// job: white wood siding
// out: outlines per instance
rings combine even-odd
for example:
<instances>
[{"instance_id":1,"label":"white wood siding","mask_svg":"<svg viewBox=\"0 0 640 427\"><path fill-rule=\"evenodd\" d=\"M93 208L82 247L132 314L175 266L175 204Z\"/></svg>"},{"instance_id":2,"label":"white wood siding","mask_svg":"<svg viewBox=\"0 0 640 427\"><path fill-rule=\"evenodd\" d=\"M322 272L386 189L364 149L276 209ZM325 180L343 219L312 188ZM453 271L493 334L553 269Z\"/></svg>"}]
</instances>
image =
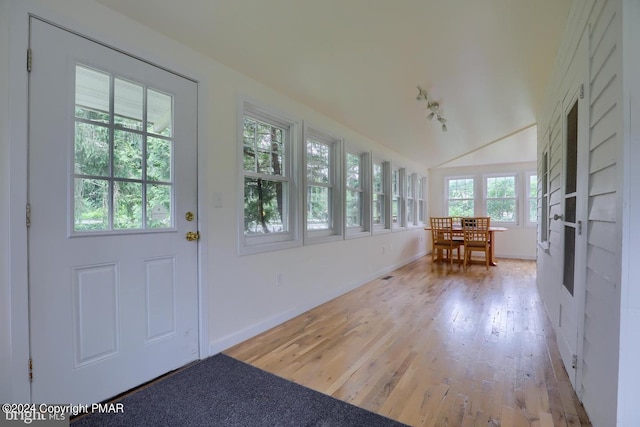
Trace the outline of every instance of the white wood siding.
<instances>
[{"instance_id":1,"label":"white wood siding","mask_svg":"<svg viewBox=\"0 0 640 427\"><path fill-rule=\"evenodd\" d=\"M539 135L550 132L551 137L539 138L538 151L540 160L544 150L548 149L550 157L550 219L556 213L561 214L563 167L562 109L558 107L564 96L570 89L577 72L589 77L587 92L589 109L589 167L586 280L585 311L581 377L577 380L579 394L594 426L608 426L616 424L620 318L620 242L621 182L620 175L622 108L621 72L622 68L621 48L622 26L621 14L622 0L574 0L561 46L539 125ZM548 254L540 250L538 260L538 286L554 326L558 326L559 303L556 296L561 284L563 267L561 222L552 220ZM589 49L589 69L584 71L584 65L575 63L574 58L584 31L588 31Z\"/></svg>"}]
</instances>

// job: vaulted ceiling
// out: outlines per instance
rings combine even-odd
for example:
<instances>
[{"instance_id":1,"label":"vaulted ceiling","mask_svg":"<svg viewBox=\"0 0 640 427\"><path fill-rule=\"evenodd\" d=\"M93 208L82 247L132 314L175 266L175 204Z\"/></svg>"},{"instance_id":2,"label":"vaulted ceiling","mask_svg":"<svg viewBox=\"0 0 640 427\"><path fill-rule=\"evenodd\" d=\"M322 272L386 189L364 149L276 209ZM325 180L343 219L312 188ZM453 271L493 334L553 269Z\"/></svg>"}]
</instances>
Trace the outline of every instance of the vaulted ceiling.
<instances>
[{"instance_id":1,"label":"vaulted ceiling","mask_svg":"<svg viewBox=\"0 0 640 427\"><path fill-rule=\"evenodd\" d=\"M535 126L572 0L168 0L97 0L102 4L126 15L338 121L362 134L427 167L535 160ZM427 119L426 103L416 100L419 84L438 102L447 122L448 132L442 132L440 124Z\"/></svg>"}]
</instances>

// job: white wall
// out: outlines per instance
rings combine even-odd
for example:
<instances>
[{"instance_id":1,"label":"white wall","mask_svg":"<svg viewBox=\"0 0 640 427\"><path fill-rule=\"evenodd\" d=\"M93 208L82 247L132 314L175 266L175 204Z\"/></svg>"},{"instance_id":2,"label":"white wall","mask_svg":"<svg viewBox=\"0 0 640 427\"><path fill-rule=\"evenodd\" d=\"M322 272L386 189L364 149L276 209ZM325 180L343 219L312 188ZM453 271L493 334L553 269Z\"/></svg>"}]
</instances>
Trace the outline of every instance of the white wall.
<instances>
[{"instance_id":1,"label":"white wall","mask_svg":"<svg viewBox=\"0 0 640 427\"><path fill-rule=\"evenodd\" d=\"M483 181L486 175L498 173L517 174L518 178L518 188L523 192L525 187L523 182L526 178L526 172L536 172L536 162L523 162L517 163L448 168L435 168L429 170L429 216L446 216L445 187L445 181L446 177L473 176L477 183ZM536 226L526 226L524 217L525 211L524 196L528 197L528 194L521 194L519 211L518 213L519 221L518 225L510 225L507 232L495 233L496 239L495 252L496 257L527 259L536 259ZM476 206L476 215L480 216L485 215L482 206Z\"/></svg>"},{"instance_id":2,"label":"white wall","mask_svg":"<svg viewBox=\"0 0 640 427\"><path fill-rule=\"evenodd\" d=\"M15 230L10 240L0 239L0 401L28 401L28 383L26 382L27 334L24 205L26 203L26 185L23 178L26 169L26 131L21 127L26 120L26 71L24 70L24 52L27 50L27 11L199 80L201 280L205 287L205 354L215 353L427 253L423 228L248 256L237 256L237 196L242 193L237 185L237 100L240 94L289 113L347 140L371 147L373 154L425 175L427 171L344 126L209 58L206 58L89 0L0 0L0 231ZM221 193L222 207L213 207L213 194ZM12 72L9 86L6 76L7 67ZM281 273L281 284L276 284L276 273ZM8 112L8 99L15 111Z\"/></svg>"}]
</instances>

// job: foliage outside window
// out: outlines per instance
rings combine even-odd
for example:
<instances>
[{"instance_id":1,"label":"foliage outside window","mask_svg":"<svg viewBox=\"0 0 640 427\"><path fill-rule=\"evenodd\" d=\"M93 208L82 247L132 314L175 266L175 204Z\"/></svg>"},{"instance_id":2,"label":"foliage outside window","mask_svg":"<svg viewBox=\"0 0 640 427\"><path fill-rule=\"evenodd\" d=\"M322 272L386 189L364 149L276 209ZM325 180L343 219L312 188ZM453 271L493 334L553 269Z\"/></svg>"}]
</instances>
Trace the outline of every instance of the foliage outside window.
<instances>
[{"instance_id":1,"label":"foliage outside window","mask_svg":"<svg viewBox=\"0 0 640 427\"><path fill-rule=\"evenodd\" d=\"M149 87L81 65L76 65L74 146L73 203L73 228L74 232L154 230L173 227L173 174L172 170L173 146L172 120L173 114L173 97Z\"/></svg>"},{"instance_id":2,"label":"foliage outside window","mask_svg":"<svg viewBox=\"0 0 640 427\"><path fill-rule=\"evenodd\" d=\"M387 208L386 201L387 196L386 193L385 179L386 173L385 163L380 161L374 161L373 166L373 177L372 210L372 216L374 228L379 229L387 228L386 213Z\"/></svg>"},{"instance_id":3,"label":"foliage outside window","mask_svg":"<svg viewBox=\"0 0 640 427\"><path fill-rule=\"evenodd\" d=\"M474 216L474 178L451 178L447 180L447 215L463 217L468 216Z\"/></svg>"},{"instance_id":4,"label":"foliage outside window","mask_svg":"<svg viewBox=\"0 0 640 427\"><path fill-rule=\"evenodd\" d=\"M510 222L515 223L517 219L516 212L516 198L517 194L516 187L516 179L515 175L508 176L486 177L486 206L487 214L491 219L492 222Z\"/></svg>"},{"instance_id":5,"label":"foliage outside window","mask_svg":"<svg viewBox=\"0 0 640 427\"><path fill-rule=\"evenodd\" d=\"M537 199L538 194L537 192L538 182L536 174L529 174L528 177L528 210L527 208L528 216L527 221L529 224L533 224L537 223L538 206Z\"/></svg>"}]
</instances>

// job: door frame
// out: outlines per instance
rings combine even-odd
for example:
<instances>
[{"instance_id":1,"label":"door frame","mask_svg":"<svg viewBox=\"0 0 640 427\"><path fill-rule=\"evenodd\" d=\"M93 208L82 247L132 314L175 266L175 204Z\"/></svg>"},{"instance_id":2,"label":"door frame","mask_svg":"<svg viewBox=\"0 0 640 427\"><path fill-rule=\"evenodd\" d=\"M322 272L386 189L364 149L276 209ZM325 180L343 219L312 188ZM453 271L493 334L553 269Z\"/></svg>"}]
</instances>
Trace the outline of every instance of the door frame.
<instances>
[{"instance_id":1,"label":"door frame","mask_svg":"<svg viewBox=\"0 0 640 427\"><path fill-rule=\"evenodd\" d=\"M208 92L208 77L197 70L202 61L194 54L184 53L184 49L157 49L152 45L138 40L155 40L160 45L175 46L177 42L143 27L135 28L127 22L120 22L117 13L104 9L104 14L113 14L118 24L129 25L133 31L149 36L125 39L117 32L111 31L103 15L89 17L81 10L74 10L68 2L61 6L48 4L41 0L24 0L19 2L9 2L9 31L11 35L9 42L9 72L8 103L11 107L8 112L9 160L9 270L7 287L0 287L0 293L10 296L9 306L0 309L9 311L5 317L9 322L8 330L0 331L0 335L7 334L8 349L0 354L0 358L7 358L6 370L0 376L7 374L8 399L14 402L31 402L31 386L28 380L29 338L28 267L27 231L25 221L25 210L28 198L27 190L28 168L28 75L25 64L26 51L29 45L29 18L33 16L78 35L191 80L197 84L197 140L197 169L198 230L205 238L198 242L197 268L198 306L198 326L199 360L210 356L209 329L209 300L207 260L208 252L206 243L208 214L206 203L202 203L209 191L206 179L206 163L208 147L200 142L207 140L207 107L204 101ZM184 60L185 55L192 60Z\"/></svg>"},{"instance_id":2,"label":"door frame","mask_svg":"<svg viewBox=\"0 0 640 427\"><path fill-rule=\"evenodd\" d=\"M574 250L574 289L573 298L576 311L576 367L573 373L572 383L578 397L582 399L582 375L584 364L583 358L584 336L584 326L586 310L586 286L589 225L588 210L589 190L590 124L589 120L590 104L589 32L584 32L577 48L582 50L583 61L574 64L578 71L575 75L574 81L570 83L560 104L560 111L562 115L562 154L561 213L565 215L566 165L567 151L566 141L567 133L567 113L575 102L578 102L578 113L576 179L576 242ZM563 282L565 241L563 232L561 232L562 262L559 271L558 292L568 292L565 288ZM582 222L582 233L578 234L578 222ZM571 371L570 366L565 368L571 378ZM561 222L564 231L564 217ZM556 335L562 334L561 330L557 331Z\"/></svg>"}]
</instances>

